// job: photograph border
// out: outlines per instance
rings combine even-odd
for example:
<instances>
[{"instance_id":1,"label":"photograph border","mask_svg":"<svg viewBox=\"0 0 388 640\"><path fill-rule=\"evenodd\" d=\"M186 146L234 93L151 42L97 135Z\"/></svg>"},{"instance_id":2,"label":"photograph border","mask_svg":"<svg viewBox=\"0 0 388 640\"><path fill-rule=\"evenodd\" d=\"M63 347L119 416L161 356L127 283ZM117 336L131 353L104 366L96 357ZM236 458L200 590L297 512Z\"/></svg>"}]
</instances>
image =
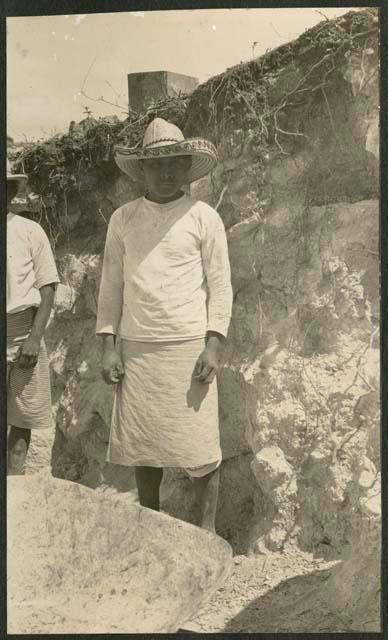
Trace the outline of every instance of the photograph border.
<instances>
[{"instance_id":1,"label":"photograph border","mask_svg":"<svg viewBox=\"0 0 388 640\"><path fill-rule=\"evenodd\" d=\"M387 477L387 466L388 436L386 427L388 415L388 348L387 344L388 312L387 254L388 236L388 106L387 101L388 89L388 7L385 1L373 2L355 0L347 2L330 2L326 0L306 2L253 2L249 0L242 1L216 2L164 0L156 0L147 2L120 0L2 0L0 4L0 80L2 89L1 114L2 138L4 142L0 151L0 164L1 172L0 193L2 209L6 211L6 190L5 186L6 156L6 17L91 13L118 13L126 11L145 11L207 9L290 8L314 8L378 7L380 12L380 69L381 73L380 80L380 209L381 281L380 285L381 297L381 442L382 477L382 599L382 628L388 630L387 591L387 542L388 532L386 507L388 498ZM0 456L1 475L0 486L1 515L0 540L0 566L1 570L0 591L0 637L17 638L23 637L46 638L83 638L83 635L49 635L23 636L6 634L6 443L7 436L6 421L6 374L1 377L2 444ZM5 372L6 322L5 304L6 294L5 272L6 268L6 218L2 215L0 300L4 303L1 315L2 365ZM283 638L295 638L315 636L332 638L343 637L342 633L319 634L307 633L281 633ZM371 639L383 637L383 631L379 633L346 633L347 638ZM241 637L277 638L279 634L258 633L251 634L232 634ZM143 634L111 634L118 638L143 637ZM213 634L198 634L204 637L222 636L231 634L217 633ZM106 638L106 634L90 634L91 638ZM144 634L146 638L159 634Z\"/></svg>"}]
</instances>

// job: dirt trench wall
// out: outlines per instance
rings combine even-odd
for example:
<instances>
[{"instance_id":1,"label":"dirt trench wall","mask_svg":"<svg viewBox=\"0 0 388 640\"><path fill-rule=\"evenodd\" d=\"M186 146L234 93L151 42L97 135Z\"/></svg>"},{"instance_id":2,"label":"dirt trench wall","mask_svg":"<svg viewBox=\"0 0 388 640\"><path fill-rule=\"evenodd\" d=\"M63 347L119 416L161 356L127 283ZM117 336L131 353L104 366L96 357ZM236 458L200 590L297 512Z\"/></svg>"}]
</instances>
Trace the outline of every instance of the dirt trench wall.
<instances>
[{"instance_id":1,"label":"dirt trench wall","mask_svg":"<svg viewBox=\"0 0 388 640\"><path fill-rule=\"evenodd\" d=\"M196 91L187 110L186 134L198 136L203 129L216 141L222 161L214 175L195 186L193 191L217 206L227 228L234 294L234 302L226 362L220 380L222 418L226 457L240 453L251 469L255 514L249 527L249 542L256 548L280 549L291 540L322 555L334 556L349 545L361 501L379 492L379 353L378 124L378 99L377 43L374 17L368 12L362 15L350 14L326 27L321 25L290 45L208 82ZM343 37L345 30L352 42L346 52ZM228 441L233 441L233 452L228 451Z\"/></svg>"},{"instance_id":2,"label":"dirt trench wall","mask_svg":"<svg viewBox=\"0 0 388 640\"><path fill-rule=\"evenodd\" d=\"M223 464L218 529L241 551L278 551L291 542L320 556L338 558L355 545L360 518L368 521L367 531L373 531L373 548L378 558L379 514L362 506L379 493L379 416L378 67L377 13L367 10L319 25L301 36L297 41L230 70L199 87L177 120L187 135L205 135L216 142L221 160L213 174L192 186L192 194L216 206L227 228L234 294L233 315L219 384ZM133 476L127 469L105 464L113 389L104 385L99 372L99 346L94 333L102 250L108 218L116 207L139 194L135 186L118 173L110 159L82 199L75 194L68 207L68 228L56 247L62 282L58 291L55 314L48 331L57 430L51 459L53 474L105 490L134 488ZM181 472L168 471L163 488L163 506L172 513L191 519L191 483ZM352 577L358 568L352 559Z\"/></svg>"}]
</instances>

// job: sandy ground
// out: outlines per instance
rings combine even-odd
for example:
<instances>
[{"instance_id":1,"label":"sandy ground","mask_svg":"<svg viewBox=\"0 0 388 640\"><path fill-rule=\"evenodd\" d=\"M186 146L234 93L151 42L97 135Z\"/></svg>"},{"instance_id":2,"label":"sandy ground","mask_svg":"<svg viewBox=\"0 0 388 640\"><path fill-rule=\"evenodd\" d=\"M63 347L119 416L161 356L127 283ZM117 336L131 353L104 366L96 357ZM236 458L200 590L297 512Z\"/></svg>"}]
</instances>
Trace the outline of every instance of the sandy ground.
<instances>
[{"instance_id":1,"label":"sandy ground","mask_svg":"<svg viewBox=\"0 0 388 640\"><path fill-rule=\"evenodd\" d=\"M330 568L336 563L317 560L295 548L290 547L285 553L250 557L239 555L234 557L234 564L230 575L225 583L201 609L197 617L184 625L186 630L198 633L225 632L232 633L245 632L249 633L282 632L312 632L339 631L340 622L332 618L319 604L317 599L313 608L302 606L311 593L322 588L322 584L330 575Z\"/></svg>"}]
</instances>

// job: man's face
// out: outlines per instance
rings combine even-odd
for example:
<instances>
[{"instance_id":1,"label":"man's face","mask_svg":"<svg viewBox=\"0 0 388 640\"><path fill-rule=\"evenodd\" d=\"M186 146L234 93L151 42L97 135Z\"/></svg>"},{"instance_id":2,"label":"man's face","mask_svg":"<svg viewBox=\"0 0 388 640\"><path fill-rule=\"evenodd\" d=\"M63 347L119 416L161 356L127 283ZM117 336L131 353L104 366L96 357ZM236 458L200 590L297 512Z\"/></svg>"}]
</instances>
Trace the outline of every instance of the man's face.
<instances>
[{"instance_id":1,"label":"man's face","mask_svg":"<svg viewBox=\"0 0 388 640\"><path fill-rule=\"evenodd\" d=\"M173 199L181 189L181 188L187 181L188 173L191 166L191 156L178 156L174 157L153 159L148 159L141 161L141 168L151 196L161 202L167 202Z\"/></svg>"},{"instance_id":2,"label":"man's face","mask_svg":"<svg viewBox=\"0 0 388 640\"><path fill-rule=\"evenodd\" d=\"M13 199L14 199L18 192L18 186L17 181L13 180L7 180L7 209L8 209Z\"/></svg>"}]
</instances>

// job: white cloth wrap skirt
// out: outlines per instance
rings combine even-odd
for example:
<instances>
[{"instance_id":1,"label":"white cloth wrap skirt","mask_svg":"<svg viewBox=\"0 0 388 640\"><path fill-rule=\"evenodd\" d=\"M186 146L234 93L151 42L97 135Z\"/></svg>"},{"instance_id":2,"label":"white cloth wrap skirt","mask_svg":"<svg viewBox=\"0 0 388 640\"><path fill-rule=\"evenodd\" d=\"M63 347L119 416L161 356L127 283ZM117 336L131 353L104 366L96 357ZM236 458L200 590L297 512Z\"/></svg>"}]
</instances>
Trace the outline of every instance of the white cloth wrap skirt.
<instances>
[{"instance_id":1,"label":"white cloth wrap skirt","mask_svg":"<svg viewBox=\"0 0 388 640\"><path fill-rule=\"evenodd\" d=\"M35 307L30 307L22 311L7 315L7 425L27 429L34 429L53 428L49 365L49 361L44 338L41 342L36 367L25 369L18 366L17 354L21 346L30 333L37 310Z\"/></svg>"},{"instance_id":2,"label":"white cloth wrap skirt","mask_svg":"<svg viewBox=\"0 0 388 640\"><path fill-rule=\"evenodd\" d=\"M193 373L196 362L205 345L205 340L201 339L171 342L138 342L120 339L120 346L125 375L117 386L114 401L107 460L112 463L131 466L174 467L184 468L194 476L203 475L199 467L203 467L206 473L217 467L222 457L220 446L217 383L205 384L194 378Z\"/></svg>"}]
</instances>

